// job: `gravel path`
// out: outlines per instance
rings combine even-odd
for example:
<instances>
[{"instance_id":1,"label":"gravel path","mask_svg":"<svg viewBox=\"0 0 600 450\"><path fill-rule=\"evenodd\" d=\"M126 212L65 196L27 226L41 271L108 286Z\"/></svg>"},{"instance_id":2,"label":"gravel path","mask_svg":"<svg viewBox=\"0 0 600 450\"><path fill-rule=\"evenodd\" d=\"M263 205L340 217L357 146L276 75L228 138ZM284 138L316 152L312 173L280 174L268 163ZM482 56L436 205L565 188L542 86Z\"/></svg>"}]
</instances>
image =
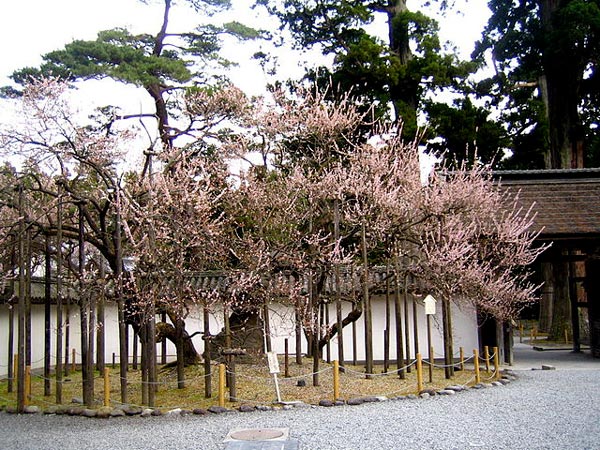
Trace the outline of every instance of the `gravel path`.
<instances>
[{"instance_id":1,"label":"gravel path","mask_svg":"<svg viewBox=\"0 0 600 450\"><path fill-rule=\"evenodd\" d=\"M0 449L76 449L80 450L117 449L224 449L223 439L233 428L289 428L290 438L299 440L301 450L334 449L595 449L600 449L600 370L556 370L552 371L519 371L517 380L507 385L458 393L452 396L437 396L427 399L401 400L328 408L316 408L203 416L95 419L61 416L0 414Z\"/></svg>"}]
</instances>

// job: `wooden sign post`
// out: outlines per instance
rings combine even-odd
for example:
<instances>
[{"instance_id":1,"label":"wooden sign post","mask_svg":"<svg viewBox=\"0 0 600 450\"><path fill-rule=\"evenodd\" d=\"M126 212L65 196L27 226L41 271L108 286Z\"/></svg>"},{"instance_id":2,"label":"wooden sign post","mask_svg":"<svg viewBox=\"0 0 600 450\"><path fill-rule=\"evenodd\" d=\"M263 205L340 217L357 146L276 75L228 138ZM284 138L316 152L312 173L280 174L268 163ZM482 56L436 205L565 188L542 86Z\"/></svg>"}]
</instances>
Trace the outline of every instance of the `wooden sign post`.
<instances>
[{"instance_id":1,"label":"wooden sign post","mask_svg":"<svg viewBox=\"0 0 600 450\"><path fill-rule=\"evenodd\" d=\"M276 352L270 351L272 352L267 352L267 356L269 367L270 374L272 374L274 378L275 388L276 388L277 402L282 403L278 381L277 374L280 373L279 364Z\"/></svg>"},{"instance_id":2,"label":"wooden sign post","mask_svg":"<svg viewBox=\"0 0 600 450\"><path fill-rule=\"evenodd\" d=\"M431 295L427 295L424 300L426 317L427 319L427 334L428 338L429 360L429 383L433 382L433 371L434 359L432 343L431 330L431 316L436 314L436 304L437 300Z\"/></svg>"}]
</instances>

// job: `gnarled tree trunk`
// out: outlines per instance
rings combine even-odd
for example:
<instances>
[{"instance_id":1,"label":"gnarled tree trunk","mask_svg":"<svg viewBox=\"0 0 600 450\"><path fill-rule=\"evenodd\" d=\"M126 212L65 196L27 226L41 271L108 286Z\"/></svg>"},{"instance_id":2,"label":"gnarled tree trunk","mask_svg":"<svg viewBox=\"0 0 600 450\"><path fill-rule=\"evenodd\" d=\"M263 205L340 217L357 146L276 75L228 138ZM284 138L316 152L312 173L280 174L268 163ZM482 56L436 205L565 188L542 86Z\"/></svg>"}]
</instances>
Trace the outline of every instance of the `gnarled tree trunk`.
<instances>
[{"instance_id":1,"label":"gnarled tree trunk","mask_svg":"<svg viewBox=\"0 0 600 450\"><path fill-rule=\"evenodd\" d=\"M183 354L184 365L188 366L200 363L202 359L196 350L191 339L194 336L190 336L188 332L183 327L183 344L182 348ZM165 338L177 345L177 332L175 326L169 323L161 322L156 324L156 342L162 342Z\"/></svg>"}]
</instances>

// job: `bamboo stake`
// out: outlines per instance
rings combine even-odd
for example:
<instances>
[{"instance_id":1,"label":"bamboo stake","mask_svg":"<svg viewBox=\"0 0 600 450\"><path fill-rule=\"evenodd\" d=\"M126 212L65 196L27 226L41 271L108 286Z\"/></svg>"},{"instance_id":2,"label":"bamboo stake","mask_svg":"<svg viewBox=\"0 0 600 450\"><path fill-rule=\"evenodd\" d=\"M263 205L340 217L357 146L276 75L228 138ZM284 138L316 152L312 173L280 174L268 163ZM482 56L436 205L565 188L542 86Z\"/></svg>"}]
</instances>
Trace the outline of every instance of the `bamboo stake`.
<instances>
[{"instance_id":1,"label":"bamboo stake","mask_svg":"<svg viewBox=\"0 0 600 450\"><path fill-rule=\"evenodd\" d=\"M110 407L110 369L106 367L104 369L104 406L106 407Z\"/></svg>"},{"instance_id":2,"label":"bamboo stake","mask_svg":"<svg viewBox=\"0 0 600 450\"><path fill-rule=\"evenodd\" d=\"M422 362L422 358L420 353L417 353L416 357L417 359L417 389L419 393L423 390L423 383Z\"/></svg>"},{"instance_id":3,"label":"bamboo stake","mask_svg":"<svg viewBox=\"0 0 600 450\"><path fill-rule=\"evenodd\" d=\"M475 380L477 384L481 382L479 366L479 351L476 349L473 350L474 356L474 364L475 376Z\"/></svg>"},{"instance_id":4,"label":"bamboo stake","mask_svg":"<svg viewBox=\"0 0 600 450\"><path fill-rule=\"evenodd\" d=\"M496 380L500 379L499 357L499 351L498 347L493 347L494 355L493 361L494 359L495 378Z\"/></svg>"},{"instance_id":5,"label":"bamboo stake","mask_svg":"<svg viewBox=\"0 0 600 450\"><path fill-rule=\"evenodd\" d=\"M340 391L339 370L339 364L338 360L334 360L333 363L333 400L334 402L340 398Z\"/></svg>"},{"instance_id":6,"label":"bamboo stake","mask_svg":"<svg viewBox=\"0 0 600 450\"><path fill-rule=\"evenodd\" d=\"M224 408L225 404L225 400L226 380L226 369L225 364L221 363L219 366L219 379L218 398L219 406Z\"/></svg>"}]
</instances>

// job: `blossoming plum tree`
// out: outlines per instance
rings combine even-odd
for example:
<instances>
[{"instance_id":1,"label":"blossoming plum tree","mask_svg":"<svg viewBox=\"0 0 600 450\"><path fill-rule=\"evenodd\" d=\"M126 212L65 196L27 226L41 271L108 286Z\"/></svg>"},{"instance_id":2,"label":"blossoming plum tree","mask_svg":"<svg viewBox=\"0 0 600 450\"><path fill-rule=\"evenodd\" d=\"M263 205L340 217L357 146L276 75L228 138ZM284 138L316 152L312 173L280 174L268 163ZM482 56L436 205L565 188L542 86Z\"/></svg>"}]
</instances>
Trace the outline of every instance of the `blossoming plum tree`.
<instances>
[{"instance_id":1,"label":"blossoming plum tree","mask_svg":"<svg viewBox=\"0 0 600 450\"><path fill-rule=\"evenodd\" d=\"M287 301L294 306L296 323L305 331L316 374L323 347L346 326L364 315L367 374L373 370L370 294L373 268L394 261L392 275L397 281L411 275L415 292L428 291L443 301L445 352L448 361L453 353L449 302L473 304L481 311L503 320L514 316L526 304L535 299L535 287L528 280L526 268L544 248L535 248L531 214L516 209L516 200L504 194L493 184L485 167L464 168L451 172L439 170L422 183L419 170L418 141L403 142L399 128L373 122L348 96L337 102L326 101L322 93L299 89L290 95L276 90L270 98L251 102L236 88L187 90L180 108L195 125L192 139L124 170L127 146L134 145L130 131L78 124L65 99L65 86L50 79L29 85L22 100L29 113L24 127L2 131L2 149L23 158L22 170L34 181L26 186L31 195L31 223L48 235L57 235L56 202L72 203L61 231L65 239L79 240L104 257L114 274L117 287L121 285L123 251L135 259L136 267L125 285L129 307L120 318L121 327L130 322L144 336L145 362L156 360L152 352L156 338L153 326L157 309L168 311L171 323L158 324L158 335L172 337L178 349L179 386L183 386L183 365L199 361L184 323L191 300L199 300L206 307L217 305L232 313L261 314L267 338L269 333L269 303ZM228 287L218 292L197 292L189 274L217 270L228 278ZM341 288L340 271L362 274L360 296L354 286ZM242 158L250 163L257 152L260 162L239 173L233 173L230 160ZM336 319L328 324L328 305L332 297L336 304ZM153 381L153 364L144 367L146 380ZM6 199L3 210L13 215L16 207ZM341 301L351 304L350 312L343 318ZM325 288L329 280L334 280L332 291ZM2 242L9 248L9 236L5 234ZM145 393L152 402L152 388ZM15 179L6 176L7 187Z\"/></svg>"}]
</instances>

